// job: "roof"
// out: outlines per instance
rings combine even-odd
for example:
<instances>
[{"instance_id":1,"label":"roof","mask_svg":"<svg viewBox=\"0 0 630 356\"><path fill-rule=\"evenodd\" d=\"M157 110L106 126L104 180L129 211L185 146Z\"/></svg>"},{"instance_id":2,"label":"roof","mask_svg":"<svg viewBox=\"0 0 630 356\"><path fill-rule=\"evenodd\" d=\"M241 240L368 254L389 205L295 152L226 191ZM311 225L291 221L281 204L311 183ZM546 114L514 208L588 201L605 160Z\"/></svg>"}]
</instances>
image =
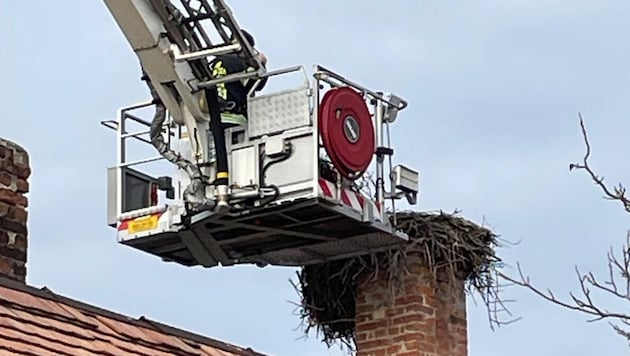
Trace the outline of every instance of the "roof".
<instances>
[{"instance_id":1,"label":"roof","mask_svg":"<svg viewBox=\"0 0 630 356\"><path fill-rule=\"evenodd\" d=\"M181 330L141 317L137 319L118 314L55 294L46 287L39 289L0 276L0 355L54 356L61 355L75 356L80 355L124 356L128 355L165 356L170 355L191 356L265 356L250 349L245 349L216 340Z\"/></svg>"}]
</instances>

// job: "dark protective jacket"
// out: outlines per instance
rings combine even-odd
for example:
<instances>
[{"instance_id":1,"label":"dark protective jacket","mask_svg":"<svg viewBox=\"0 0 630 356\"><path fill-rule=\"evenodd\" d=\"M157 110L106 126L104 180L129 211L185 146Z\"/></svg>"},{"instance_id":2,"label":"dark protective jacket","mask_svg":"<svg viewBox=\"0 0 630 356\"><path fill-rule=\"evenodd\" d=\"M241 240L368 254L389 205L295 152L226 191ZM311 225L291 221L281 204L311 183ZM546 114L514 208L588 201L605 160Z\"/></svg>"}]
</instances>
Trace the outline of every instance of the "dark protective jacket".
<instances>
[{"instance_id":1,"label":"dark protective jacket","mask_svg":"<svg viewBox=\"0 0 630 356\"><path fill-rule=\"evenodd\" d=\"M246 115L247 94L256 82L255 78L244 81L234 81L217 85L218 94L219 98L223 100L227 103L233 102L235 106L226 111L238 114ZM237 54L228 54L215 57L210 65L213 72L213 77L218 78L227 75L246 71L249 67L244 59L240 58ZM260 81L255 91L261 91L266 84L267 76Z\"/></svg>"}]
</instances>

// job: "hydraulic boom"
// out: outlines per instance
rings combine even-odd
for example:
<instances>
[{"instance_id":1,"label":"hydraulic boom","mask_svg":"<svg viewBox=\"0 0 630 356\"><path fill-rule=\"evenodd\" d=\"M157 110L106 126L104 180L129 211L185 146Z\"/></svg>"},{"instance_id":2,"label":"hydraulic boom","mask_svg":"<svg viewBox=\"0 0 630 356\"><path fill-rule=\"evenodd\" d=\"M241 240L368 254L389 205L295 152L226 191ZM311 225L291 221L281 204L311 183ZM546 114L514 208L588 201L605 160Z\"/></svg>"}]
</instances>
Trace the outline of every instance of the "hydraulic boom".
<instances>
[{"instance_id":1,"label":"hydraulic boom","mask_svg":"<svg viewBox=\"0 0 630 356\"><path fill-rule=\"evenodd\" d=\"M419 173L402 165L392 166L394 150L384 133L408 103L394 94L371 90L319 65L314 66L310 77L302 65L268 72L260 55L253 47L223 0L103 0L139 60L141 70L152 97L149 101L121 108L115 120L101 122L117 132L117 164L109 169L108 224L117 229L119 242L174 262L189 266L199 265L207 267L247 263L296 266L315 263L390 249L406 242L407 236L395 229L396 202L405 197L410 204L416 204L419 187ZM247 96L245 124L228 126L222 123L223 106L219 101L217 87L234 82L250 80L255 83L293 73L301 74L302 80L298 86L257 96L251 88ZM215 77L211 65L221 55L234 55L246 64L247 70ZM132 161L128 157L130 141L148 143L160 156ZM167 161L169 169L157 168L149 173L135 167ZM144 119L137 112L147 108L154 108L152 119ZM142 126L138 131L128 131L131 124Z\"/></svg>"}]
</instances>

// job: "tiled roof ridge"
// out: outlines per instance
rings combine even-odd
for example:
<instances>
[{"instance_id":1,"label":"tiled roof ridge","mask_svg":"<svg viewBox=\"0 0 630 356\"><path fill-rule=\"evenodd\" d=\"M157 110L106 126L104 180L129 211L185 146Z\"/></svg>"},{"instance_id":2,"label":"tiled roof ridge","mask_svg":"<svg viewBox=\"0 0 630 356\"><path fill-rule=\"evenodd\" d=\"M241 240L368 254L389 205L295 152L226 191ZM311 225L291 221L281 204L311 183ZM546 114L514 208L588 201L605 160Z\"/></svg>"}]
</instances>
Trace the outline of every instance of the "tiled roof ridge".
<instances>
[{"instance_id":1,"label":"tiled roof ridge","mask_svg":"<svg viewBox=\"0 0 630 356\"><path fill-rule=\"evenodd\" d=\"M215 339L188 331L152 320L144 316L137 318L131 317L83 302L57 294L46 286L38 288L0 276L0 287L3 287L55 302L78 309L89 314L93 314L112 319L138 327L169 335L189 341L191 341L220 349L227 352L238 353L244 356L267 356L259 353L250 348L244 348ZM80 320L72 320L57 313L46 310L40 311L49 316L54 315L57 320L62 322L71 323L79 327L93 328L93 326ZM27 309L30 311L37 311L37 308L18 304L7 300L4 304L11 304L21 309ZM196 347L188 342L185 343L190 347Z\"/></svg>"}]
</instances>

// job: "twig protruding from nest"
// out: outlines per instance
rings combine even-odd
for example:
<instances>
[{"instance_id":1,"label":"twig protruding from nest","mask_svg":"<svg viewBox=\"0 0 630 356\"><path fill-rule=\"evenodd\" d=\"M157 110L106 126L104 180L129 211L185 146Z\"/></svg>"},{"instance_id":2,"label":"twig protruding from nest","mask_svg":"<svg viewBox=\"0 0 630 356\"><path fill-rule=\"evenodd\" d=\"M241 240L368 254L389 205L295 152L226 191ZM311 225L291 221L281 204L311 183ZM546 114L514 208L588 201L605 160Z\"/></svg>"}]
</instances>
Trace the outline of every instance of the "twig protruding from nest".
<instances>
[{"instance_id":1,"label":"twig protruding from nest","mask_svg":"<svg viewBox=\"0 0 630 356\"><path fill-rule=\"evenodd\" d=\"M313 328L323 337L323 341L329 346L338 340L352 349L354 344L356 293L357 281L360 276L377 273L388 280L391 299L396 294L406 270L405 263L408 254L419 254L437 279L437 271L446 271L451 281L466 281L466 291L480 294L484 303L488 309L491 323L499 324L497 313L507 311L499 297L499 287L494 266L502 261L496 256L497 236L489 230L453 214L439 213L399 212L397 216L397 229L409 235L409 243L399 248L376 254L367 255L315 265L304 266L298 274L298 282L295 286L301 296L300 315L306 326L306 334Z\"/></svg>"}]
</instances>

